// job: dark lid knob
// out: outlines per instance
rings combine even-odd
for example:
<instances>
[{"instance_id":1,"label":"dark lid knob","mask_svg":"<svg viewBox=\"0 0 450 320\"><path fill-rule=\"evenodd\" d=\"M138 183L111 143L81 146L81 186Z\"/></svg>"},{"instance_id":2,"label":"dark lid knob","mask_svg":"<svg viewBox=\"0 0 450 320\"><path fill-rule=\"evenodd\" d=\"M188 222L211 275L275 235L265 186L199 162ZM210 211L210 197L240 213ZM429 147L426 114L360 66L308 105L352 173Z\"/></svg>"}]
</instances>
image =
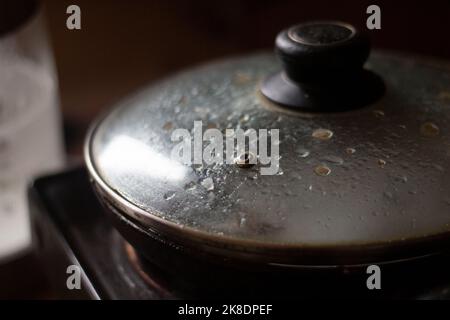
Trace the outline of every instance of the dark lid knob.
<instances>
[{"instance_id":1,"label":"dark lid knob","mask_svg":"<svg viewBox=\"0 0 450 320\"><path fill-rule=\"evenodd\" d=\"M368 36L358 31L352 26L346 23L333 21L327 22L320 21L296 25L279 33L276 39L276 51L283 65L283 70L266 78L261 85L261 91L270 100L282 106L310 111L327 112L345 111L365 106L375 101L384 94L384 83L378 76L363 68L370 52L370 42Z\"/></svg>"},{"instance_id":2,"label":"dark lid knob","mask_svg":"<svg viewBox=\"0 0 450 320\"><path fill-rule=\"evenodd\" d=\"M301 24L292 27L279 33L276 39L276 50L284 66L285 71L289 78L295 81L301 82L310 81L327 81L331 78L350 76L361 71L363 66L369 55L370 49L370 44L367 36L359 32L352 26L346 23L334 22L316 22Z\"/></svg>"}]
</instances>

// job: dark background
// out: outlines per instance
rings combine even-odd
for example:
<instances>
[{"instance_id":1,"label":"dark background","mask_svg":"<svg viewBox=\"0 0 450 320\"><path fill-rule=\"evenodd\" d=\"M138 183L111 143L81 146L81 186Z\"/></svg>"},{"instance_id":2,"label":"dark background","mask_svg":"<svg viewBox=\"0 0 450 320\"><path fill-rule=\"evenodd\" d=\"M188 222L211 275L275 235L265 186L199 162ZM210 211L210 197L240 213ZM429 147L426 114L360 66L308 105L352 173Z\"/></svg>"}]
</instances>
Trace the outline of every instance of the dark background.
<instances>
[{"instance_id":1,"label":"dark background","mask_svg":"<svg viewBox=\"0 0 450 320\"><path fill-rule=\"evenodd\" d=\"M55 56L60 81L61 107L63 114L68 152L74 156L79 156L86 128L96 115L116 101L145 84L159 79L171 73L198 63L226 56L245 53L265 48L271 50L275 36L280 30L295 23L316 19L335 19L345 21L365 29L367 5L376 4L381 7L382 30L369 31L375 47L450 59L450 0L408 1L387 1L277 0L218 1L208 0L185 1L165 0L142 1L108 0L44 0L44 7ZM55 296L46 288L46 283L32 257L25 257L5 266L0 266L0 297L15 298L51 298ZM72 4L80 5L82 14L82 30L72 32L66 28L66 8Z\"/></svg>"}]
</instances>

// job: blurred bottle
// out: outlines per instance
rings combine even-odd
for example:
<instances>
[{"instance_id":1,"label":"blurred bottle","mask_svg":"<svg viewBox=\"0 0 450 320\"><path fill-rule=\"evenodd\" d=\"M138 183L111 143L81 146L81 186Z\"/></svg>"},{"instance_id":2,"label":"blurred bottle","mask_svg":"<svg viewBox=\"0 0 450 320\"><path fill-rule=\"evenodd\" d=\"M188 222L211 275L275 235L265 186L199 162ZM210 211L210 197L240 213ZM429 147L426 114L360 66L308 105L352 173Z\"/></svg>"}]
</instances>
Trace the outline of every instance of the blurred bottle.
<instances>
[{"instance_id":1,"label":"blurred bottle","mask_svg":"<svg viewBox=\"0 0 450 320\"><path fill-rule=\"evenodd\" d=\"M29 0L0 0L0 262L8 260L26 251L30 247L31 237L25 187L32 177L62 167L64 160L64 154L61 137L60 116L58 105L57 82L53 59L43 23L41 8L37 1Z\"/></svg>"}]
</instances>

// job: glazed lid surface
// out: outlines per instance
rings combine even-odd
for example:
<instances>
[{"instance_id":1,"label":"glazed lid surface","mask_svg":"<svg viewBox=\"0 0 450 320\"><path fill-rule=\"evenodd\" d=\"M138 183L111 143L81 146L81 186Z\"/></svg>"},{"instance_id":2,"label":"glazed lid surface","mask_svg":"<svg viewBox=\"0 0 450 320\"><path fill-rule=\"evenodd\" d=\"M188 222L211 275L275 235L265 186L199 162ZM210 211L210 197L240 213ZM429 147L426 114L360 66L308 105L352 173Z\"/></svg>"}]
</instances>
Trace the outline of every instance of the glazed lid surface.
<instances>
[{"instance_id":1,"label":"glazed lid surface","mask_svg":"<svg viewBox=\"0 0 450 320\"><path fill-rule=\"evenodd\" d=\"M87 162L92 175L111 196L122 200L134 209L133 217L145 224L156 220L166 222L175 232L203 235L222 241L236 240L269 245L308 247L322 246L372 245L422 239L436 235L447 235L450 230L450 136L448 131L450 114L450 73L444 69L395 55L373 54L367 67L383 77L387 90L383 98L368 107L340 113L305 113L282 108L268 101L259 91L260 82L269 74L281 68L273 55L261 54L202 66L176 76L144 90L124 101L93 127L86 149ZM207 128L229 129L279 129L279 172L274 175L261 175L261 164L246 169L233 164L186 165L171 159L171 151L178 142L171 141L171 133L178 128L193 129L195 121L202 120L204 132Z\"/></svg>"}]
</instances>

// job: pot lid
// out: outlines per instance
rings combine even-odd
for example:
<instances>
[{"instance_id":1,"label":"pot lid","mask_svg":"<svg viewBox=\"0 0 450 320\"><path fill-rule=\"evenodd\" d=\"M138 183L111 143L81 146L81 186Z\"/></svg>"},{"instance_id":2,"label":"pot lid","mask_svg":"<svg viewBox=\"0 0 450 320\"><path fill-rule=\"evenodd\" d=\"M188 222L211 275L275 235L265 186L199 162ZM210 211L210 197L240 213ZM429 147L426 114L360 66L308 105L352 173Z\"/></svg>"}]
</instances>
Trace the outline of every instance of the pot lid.
<instances>
[{"instance_id":1,"label":"pot lid","mask_svg":"<svg viewBox=\"0 0 450 320\"><path fill-rule=\"evenodd\" d=\"M125 213L145 226L154 227L182 239L205 239L222 246L245 245L245 249L286 250L303 254L308 250L331 250L333 258L342 250L350 250L359 257L352 262L366 261L374 258L374 252L388 252L392 249L428 247L421 251L403 251L399 257L434 252L450 234L450 136L448 131L450 118L450 74L443 65L390 53L375 52L365 65L367 71L382 78L386 92L381 94L379 82L370 82L378 89L369 101L352 100L351 107L344 105L347 98L361 95L354 90L366 90L349 78L340 81L334 72L331 80L346 95L337 97L334 106L324 106L325 100L305 106L279 103L270 94L261 93L261 88L288 73L278 74L282 67L274 54L264 53L222 61L198 67L146 88L118 104L115 108L93 126L86 144L86 159L90 173L106 197L120 205ZM210 129L218 129L223 149L221 155L226 155L226 139L237 135L225 129L242 129L246 134L255 130L254 142L263 141L267 130L266 142L275 156L263 165L261 154L231 148L236 158L230 163L184 163L174 157L174 149L180 146L180 134L174 142L173 136L176 129L192 138L191 151L200 144L203 152L212 141L201 138ZM296 85L304 82L294 81L288 76L283 79ZM321 263L333 263L331 258L322 257Z\"/></svg>"}]
</instances>

